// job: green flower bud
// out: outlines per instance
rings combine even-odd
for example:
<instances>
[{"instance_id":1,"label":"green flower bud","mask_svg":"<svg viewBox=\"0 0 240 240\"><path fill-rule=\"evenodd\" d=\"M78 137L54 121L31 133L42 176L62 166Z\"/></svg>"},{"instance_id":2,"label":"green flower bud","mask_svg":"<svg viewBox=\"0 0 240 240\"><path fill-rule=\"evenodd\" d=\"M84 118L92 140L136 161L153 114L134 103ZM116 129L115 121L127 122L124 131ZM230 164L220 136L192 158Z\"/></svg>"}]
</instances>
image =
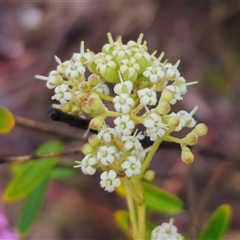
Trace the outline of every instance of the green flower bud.
<instances>
[{"instance_id":1,"label":"green flower bud","mask_svg":"<svg viewBox=\"0 0 240 240\"><path fill-rule=\"evenodd\" d=\"M88 78L88 80L87 80L90 86L93 87L94 87L99 84L101 80L99 76L96 74L91 74Z\"/></svg>"},{"instance_id":2,"label":"green flower bud","mask_svg":"<svg viewBox=\"0 0 240 240\"><path fill-rule=\"evenodd\" d=\"M91 144L85 143L82 147L81 149L83 154L86 155L90 154L94 152L94 148L90 145Z\"/></svg>"},{"instance_id":3,"label":"green flower bud","mask_svg":"<svg viewBox=\"0 0 240 240\"><path fill-rule=\"evenodd\" d=\"M156 110L156 112L161 115L167 114L170 110L171 108L169 103L165 102L161 102L157 105Z\"/></svg>"},{"instance_id":4,"label":"green flower bud","mask_svg":"<svg viewBox=\"0 0 240 240\"><path fill-rule=\"evenodd\" d=\"M150 182L154 180L156 174L155 171L151 170L147 170L144 176L144 179Z\"/></svg>"},{"instance_id":5,"label":"green flower bud","mask_svg":"<svg viewBox=\"0 0 240 240\"><path fill-rule=\"evenodd\" d=\"M182 161L186 163L187 164L191 164L194 160L194 156L190 149L186 147L182 150L181 157Z\"/></svg>"},{"instance_id":6,"label":"green flower bud","mask_svg":"<svg viewBox=\"0 0 240 240\"><path fill-rule=\"evenodd\" d=\"M199 123L201 124L197 124L194 129L193 132L198 136L202 136L206 135L208 131L208 127L203 123Z\"/></svg>"},{"instance_id":7,"label":"green flower bud","mask_svg":"<svg viewBox=\"0 0 240 240\"><path fill-rule=\"evenodd\" d=\"M82 113L82 110L80 106L74 105L73 107L72 105L71 112L73 114L78 114Z\"/></svg>"},{"instance_id":8,"label":"green flower bud","mask_svg":"<svg viewBox=\"0 0 240 240\"><path fill-rule=\"evenodd\" d=\"M174 129L178 126L180 122L179 118L174 116L170 116L168 120L168 124L170 128L174 128Z\"/></svg>"},{"instance_id":9,"label":"green flower bud","mask_svg":"<svg viewBox=\"0 0 240 240\"><path fill-rule=\"evenodd\" d=\"M83 112L88 114L92 113L92 111L90 107L89 108L89 104L88 101L86 101L82 103L82 108Z\"/></svg>"},{"instance_id":10,"label":"green flower bud","mask_svg":"<svg viewBox=\"0 0 240 240\"><path fill-rule=\"evenodd\" d=\"M101 142L96 134L91 135L88 139L88 143L94 148L98 147L102 142Z\"/></svg>"},{"instance_id":11,"label":"green flower bud","mask_svg":"<svg viewBox=\"0 0 240 240\"><path fill-rule=\"evenodd\" d=\"M92 119L91 120L89 125L91 129L96 130L100 130L102 127L104 123L104 121L102 117L96 117Z\"/></svg>"},{"instance_id":12,"label":"green flower bud","mask_svg":"<svg viewBox=\"0 0 240 240\"><path fill-rule=\"evenodd\" d=\"M168 89L165 89L162 93L161 97L161 101L164 100L167 102L170 102L174 97L174 93Z\"/></svg>"},{"instance_id":13,"label":"green flower bud","mask_svg":"<svg viewBox=\"0 0 240 240\"><path fill-rule=\"evenodd\" d=\"M187 134L185 138L184 137L184 142L188 145L195 145L198 141L198 137L195 133L191 132L192 133Z\"/></svg>"},{"instance_id":14,"label":"green flower bud","mask_svg":"<svg viewBox=\"0 0 240 240\"><path fill-rule=\"evenodd\" d=\"M84 82L80 82L78 86L80 91L83 92L89 92L89 91L91 88L89 83L85 81Z\"/></svg>"},{"instance_id":15,"label":"green flower bud","mask_svg":"<svg viewBox=\"0 0 240 240\"><path fill-rule=\"evenodd\" d=\"M151 61L151 57L149 53L145 52L144 53L138 52L134 55L135 60L136 58L136 63L138 64L140 68L139 69L138 74L142 74L149 65L150 61Z\"/></svg>"},{"instance_id":16,"label":"green flower bud","mask_svg":"<svg viewBox=\"0 0 240 240\"><path fill-rule=\"evenodd\" d=\"M66 113L71 112L71 104L69 103L65 103L67 104L61 104L60 107L61 110Z\"/></svg>"},{"instance_id":17,"label":"green flower bud","mask_svg":"<svg viewBox=\"0 0 240 240\"><path fill-rule=\"evenodd\" d=\"M103 105L101 98L95 93L91 92L88 97L87 99L89 106L89 107L92 111L96 111L100 110Z\"/></svg>"}]
</instances>

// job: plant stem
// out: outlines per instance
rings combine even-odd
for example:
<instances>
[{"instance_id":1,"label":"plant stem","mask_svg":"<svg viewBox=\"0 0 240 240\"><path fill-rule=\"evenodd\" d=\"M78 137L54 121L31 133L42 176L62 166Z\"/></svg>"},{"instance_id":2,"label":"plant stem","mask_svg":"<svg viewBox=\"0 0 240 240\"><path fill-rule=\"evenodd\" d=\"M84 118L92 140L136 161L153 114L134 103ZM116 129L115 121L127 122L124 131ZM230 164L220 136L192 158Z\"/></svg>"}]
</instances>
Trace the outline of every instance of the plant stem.
<instances>
[{"instance_id":1,"label":"plant stem","mask_svg":"<svg viewBox=\"0 0 240 240\"><path fill-rule=\"evenodd\" d=\"M128 207L129 210L130 220L132 227L132 235L134 239L137 235L137 225L135 209L132 193L131 189L132 187L130 186L131 182L125 177L122 179L126 190L126 195Z\"/></svg>"},{"instance_id":2,"label":"plant stem","mask_svg":"<svg viewBox=\"0 0 240 240\"><path fill-rule=\"evenodd\" d=\"M138 240L141 239L145 239L146 224L145 223L145 201L142 205L138 205L137 207L138 213L138 233L137 238Z\"/></svg>"}]
</instances>

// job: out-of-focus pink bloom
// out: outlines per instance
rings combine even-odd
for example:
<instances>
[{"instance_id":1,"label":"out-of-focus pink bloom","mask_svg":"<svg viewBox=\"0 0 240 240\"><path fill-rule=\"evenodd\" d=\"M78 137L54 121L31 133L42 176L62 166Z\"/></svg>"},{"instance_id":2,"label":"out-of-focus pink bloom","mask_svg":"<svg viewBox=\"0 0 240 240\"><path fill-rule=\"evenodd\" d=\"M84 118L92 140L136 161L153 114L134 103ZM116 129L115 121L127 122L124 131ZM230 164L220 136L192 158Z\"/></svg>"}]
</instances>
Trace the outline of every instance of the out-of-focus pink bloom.
<instances>
[{"instance_id":1,"label":"out-of-focus pink bloom","mask_svg":"<svg viewBox=\"0 0 240 240\"><path fill-rule=\"evenodd\" d=\"M0 240L20 240L19 234L15 231L11 231L9 228L8 223L8 221L5 215L1 212L0 213Z\"/></svg>"}]
</instances>

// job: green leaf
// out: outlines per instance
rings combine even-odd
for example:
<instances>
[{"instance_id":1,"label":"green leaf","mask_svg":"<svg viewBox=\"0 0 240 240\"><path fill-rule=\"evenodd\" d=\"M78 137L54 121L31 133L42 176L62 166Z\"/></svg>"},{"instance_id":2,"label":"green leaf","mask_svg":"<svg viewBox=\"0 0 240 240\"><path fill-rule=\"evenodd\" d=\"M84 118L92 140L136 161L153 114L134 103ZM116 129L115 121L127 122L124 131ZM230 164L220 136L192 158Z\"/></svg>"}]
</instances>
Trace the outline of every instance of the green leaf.
<instances>
[{"instance_id":1,"label":"green leaf","mask_svg":"<svg viewBox=\"0 0 240 240\"><path fill-rule=\"evenodd\" d=\"M143 185L145 194L146 204L147 209L156 211L165 214L175 214L179 213L182 209L183 207L183 203L178 197L151 184L147 183L144 182Z\"/></svg>"},{"instance_id":2,"label":"green leaf","mask_svg":"<svg viewBox=\"0 0 240 240\"><path fill-rule=\"evenodd\" d=\"M130 238L129 221L129 215L128 211L123 210L119 210L114 213L114 218L116 223L120 230L122 230L128 238ZM155 226L149 222L146 222L146 239L151 239L151 233Z\"/></svg>"},{"instance_id":3,"label":"green leaf","mask_svg":"<svg viewBox=\"0 0 240 240\"><path fill-rule=\"evenodd\" d=\"M153 224L147 221L146 224L146 239L151 239L152 238L151 235L152 232L155 227Z\"/></svg>"},{"instance_id":4,"label":"green leaf","mask_svg":"<svg viewBox=\"0 0 240 240\"><path fill-rule=\"evenodd\" d=\"M15 124L15 120L12 113L6 108L4 107L0 107L0 134L6 134L10 132L13 128Z\"/></svg>"},{"instance_id":5,"label":"green leaf","mask_svg":"<svg viewBox=\"0 0 240 240\"><path fill-rule=\"evenodd\" d=\"M213 240L218 240L222 238L228 226L231 219L232 213L231 207L227 204L223 204L215 210L215 211L210 218L206 223L203 228L198 238L200 240L204 240L209 239Z\"/></svg>"},{"instance_id":6,"label":"green leaf","mask_svg":"<svg viewBox=\"0 0 240 240\"><path fill-rule=\"evenodd\" d=\"M50 173L57 161L56 157L34 160L18 164L20 165L17 167L12 179L11 179L4 192L3 198L7 202L12 202L17 201L24 198L36 188ZM57 141L51 141L46 143L39 148L36 153L38 154L53 153L57 153L63 151L64 146L61 142Z\"/></svg>"},{"instance_id":7,"label":"green leaf","mask_svg":"<svg viewBox=\"0 0 240 240\"><path fill-rule=\"evenodd\" d=\"M76 171L76 170L72 168L61 167L57 167L53 169L51 173L50 178L54 180L58 180L67 179L72 177L76 175L80 171Z\"/></svg>"},{"instance_id":8,"label":"green leaf","mask_svg":"<svg viewBox=\"0 0 240 240\"><path fill-rule=\"evenodd\" d=\"M49 181L49 175L48 174L42 181L27 197L24 202L24 204L21 213L20 219L18 223L18 230L21 236L26 236L30 229L42 205Z\"/></svg>"},{"instance_id":9,"label":"green leaf","mask_svg":"<svg viewBox=\"0 0 240 240\"><path fill-rule=\"evenodd\" d=\"M122 232L124 232L127 237L130 237L129 224L129 215L128 211L123 210L119 210L114 213L114 218L116 223L120 230L122 230Z\"/></svg>"}]
</instances>

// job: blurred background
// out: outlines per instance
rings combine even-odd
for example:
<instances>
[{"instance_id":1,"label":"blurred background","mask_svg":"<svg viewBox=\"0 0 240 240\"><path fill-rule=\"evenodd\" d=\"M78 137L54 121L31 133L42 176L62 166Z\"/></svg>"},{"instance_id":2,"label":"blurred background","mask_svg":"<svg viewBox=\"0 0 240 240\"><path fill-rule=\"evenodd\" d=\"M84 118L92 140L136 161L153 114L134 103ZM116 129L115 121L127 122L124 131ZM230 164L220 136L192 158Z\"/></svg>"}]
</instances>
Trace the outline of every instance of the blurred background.
<instances>
[{"instance_id":1,"label":"blurred background","mask_svg":"<svg viewBox=\"0 0 240 240\"><path fill-rule=\"evenodd\" d=\"M45 87L45 82L34 79L35 74L47 76L56 66L53 56L56 55L63 60L69 59L74 52L79 52L80 41L85 41L85 46L95 52L101 51L101 46L107 42L107 32L111 32L114 38L121 35L125 44L130 40L137 40L140 33L144 33L144 38L148 44L149 51L165 52L165 59L174 64L179 58L181 62L179 68L181 75L188 81L198 81L198 85L190 86L183 100L175 105L173 109L191 111L197 104L199 108L195 116L197 121L206 123L210 129L208 135L201 139L193 150L196 157L193 165L188 166L181 161L179 149L159 149L150 168L157 172L155 183L166 190L179 196L185 203L185 211L175 218L175 224L183 235L199 230L209 216L220 204L229 203L233 209L233 219L225 239L240 239L240 133L240 15L240 1L90 1L63 1L47 0L45 1L1 1L0 6L0 105L9 108L15 115L31 119L52 126L62 132L54 134L27 127L18 122L14 130L8 135L0 137L0 156L8 156L30 154L40 145L48 140L57 139L63 141L68 148L82 145L81 137L84 132L70 127L62 123L56 123L50 120L47 113L52 103L51 98L52 92ZM124 239L123 235L113 224L112 212L120 208L126 208L124 201L114 194L108 194L99 188L99 175L93 177L83 176L79 170L79 176L64 182L53 182L50 186L41 212L27 239ZM0 199L0 212L8 218L10 230L15 230L21 208L21 203L7 205ZM0 166L0 192L2 192L10 178L10 165L5 164ZM168 221L169 217L156 215L152 217L156 224ZM68 156L70 164L74 165L74 160L81 160L81 155Z\"/></svg>"}]
</instances>

